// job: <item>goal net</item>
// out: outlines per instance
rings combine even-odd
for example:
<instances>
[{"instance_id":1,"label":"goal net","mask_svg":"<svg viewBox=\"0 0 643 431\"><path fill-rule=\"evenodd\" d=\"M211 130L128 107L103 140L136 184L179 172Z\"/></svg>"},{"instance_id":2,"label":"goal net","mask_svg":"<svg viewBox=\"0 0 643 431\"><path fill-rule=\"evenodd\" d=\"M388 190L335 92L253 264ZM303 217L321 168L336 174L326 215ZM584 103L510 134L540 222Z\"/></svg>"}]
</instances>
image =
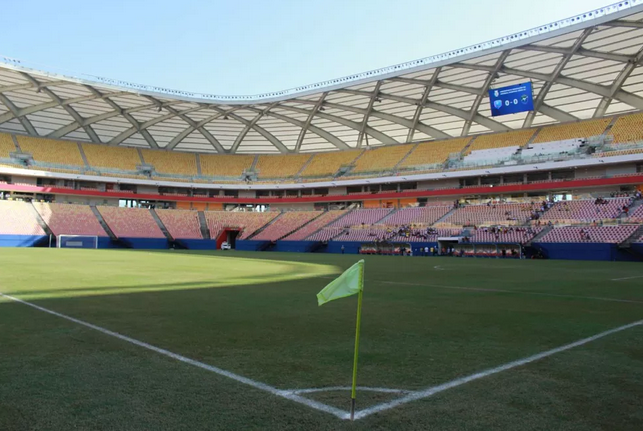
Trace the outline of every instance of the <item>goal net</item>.
<instances>
[{"instance_id":1,"label":"goal net","mask_svg":"<svg viewBox=\"0 0 643 431\"><path fill-rule=\"evenodd\" d=\"M57 242L57 248L91 248L98 249L98 236L86 235L58 235Z\"/></svg>"}]
</instances>

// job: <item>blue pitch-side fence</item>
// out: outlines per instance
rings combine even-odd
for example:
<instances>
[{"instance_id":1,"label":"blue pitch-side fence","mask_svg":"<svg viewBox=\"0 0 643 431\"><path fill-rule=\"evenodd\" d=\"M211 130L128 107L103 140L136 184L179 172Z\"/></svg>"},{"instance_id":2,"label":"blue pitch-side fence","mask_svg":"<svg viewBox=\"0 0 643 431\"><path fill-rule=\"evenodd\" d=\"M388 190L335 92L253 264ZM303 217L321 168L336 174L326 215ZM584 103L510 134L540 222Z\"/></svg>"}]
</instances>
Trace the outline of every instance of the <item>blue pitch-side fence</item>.
<instances>
[{"instance_id":1,"label":"blue pitch-side fence","mask_svg":"<svg viewBox=\"0 0 643 431\"><path fill-rule=\"evenodd\" d=\"M619 249L616 244L591 243L535 243L534 248L541 250L546 257L551 259L621 261L628 261L641 260L643 256L643 244L636 243L631 245L631 251ZM331 241L326 245L313 241L280 241L273 243L266 241L238 240L236 244L236 250L249 251L264 250L286 252L311 252L341 253L343 245L345 254L358 254L362 242L336 241ZM98 237L98 248L117 248L130 247L136 249L168 249L170 244L165 238L121 238L121 242L115 242L106 237ZM45 236L13 235L0 235L0 247L22 247L47 246L49 238ZM180 243L189 249L198 250L216 250L216 240L179 239ZM413 255L421 255L421 248L439 246L434 242L412 243Z\"/></svg>"},{"instance_id":2,"label":"blue pitch-side fence","mask_svg":"<svg viewBox=\"0 0 643 431\"><path fill-rule=\"evenodd\" d=\"M0 235L0 247L33 247L38 243L44 241L48 241L48 236L32 235Z\"/></svg>"}]
</instances>

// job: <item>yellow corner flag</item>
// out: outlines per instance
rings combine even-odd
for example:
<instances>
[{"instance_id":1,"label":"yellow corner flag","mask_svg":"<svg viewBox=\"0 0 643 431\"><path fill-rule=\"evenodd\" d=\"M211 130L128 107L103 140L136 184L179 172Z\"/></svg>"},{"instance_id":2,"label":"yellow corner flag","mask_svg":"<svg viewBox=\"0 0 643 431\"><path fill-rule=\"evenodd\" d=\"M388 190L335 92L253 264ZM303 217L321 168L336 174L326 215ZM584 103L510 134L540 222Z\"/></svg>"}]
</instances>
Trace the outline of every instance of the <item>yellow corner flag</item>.
<instances>
[{"instance_id":1,"label":"yellow corner flag","mask_svg":"<svg viewBox=\"0 0 643 431\"><path fill-rule=\"evenodd\" d=\"M348 269L336 279L329 284L317 294L318 304L320 306L330 301L359 293L363 288L363 274L364 260L360 260Z\"/></svg>"},{"instance_id":2,"label":"yellow corner flag","mask_svg":"<svg viewBox=\"0 0 643 431\"><path fill-rule=\"evenodd\" d=\"M360 333L362 302L364 279L364 260L360 260L348 269L336 279L329 284L317 294L318 304L320 306L330 301L353 295L358 293L355 346L352 379L350 420L354 420L356 400L357 374L358 357Z\"/></svg>"}]
</instances>

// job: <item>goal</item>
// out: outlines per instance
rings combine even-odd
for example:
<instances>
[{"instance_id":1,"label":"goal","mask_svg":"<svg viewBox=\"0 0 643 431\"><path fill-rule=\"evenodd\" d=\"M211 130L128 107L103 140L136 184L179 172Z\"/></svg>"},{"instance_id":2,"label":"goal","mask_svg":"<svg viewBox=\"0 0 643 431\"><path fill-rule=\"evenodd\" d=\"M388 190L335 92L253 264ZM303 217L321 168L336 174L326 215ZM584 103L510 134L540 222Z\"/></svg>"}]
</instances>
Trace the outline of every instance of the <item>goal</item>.
<instances>
[{"instance_id":1,"label":"goal","mask_svg":"<svg viewBox=\"0 0 643 431\"><path fill-rule=\"evenodd\" d=\"M91 248L98 249L98 236L86 235L58 235L57 242L57 248Z\"/></svg>"}]
</instances>

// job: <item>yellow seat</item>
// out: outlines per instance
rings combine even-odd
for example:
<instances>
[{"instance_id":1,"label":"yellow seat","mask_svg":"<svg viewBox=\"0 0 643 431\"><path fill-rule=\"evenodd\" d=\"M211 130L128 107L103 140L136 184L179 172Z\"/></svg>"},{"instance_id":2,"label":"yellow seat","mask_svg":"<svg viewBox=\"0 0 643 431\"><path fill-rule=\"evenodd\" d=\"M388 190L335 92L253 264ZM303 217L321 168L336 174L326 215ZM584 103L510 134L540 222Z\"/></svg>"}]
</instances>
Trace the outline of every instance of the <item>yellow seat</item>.
<instances>
[{"instance_id":1,"label":"yellow seat","mask_svg":"<svg viewBox=\"0 0 643 431\"><path fill-rule=\"evenodd\" d=\"M371 149L365 151L363 155L355 162L355 167L352 172L379 172L392 170L400 161L405 156L414 148L414 145L391 145L391 146L371 148Z\"/></svg>"},{"instance_id":2,"label":"yellow seat","mask_svg":"<svg viewBox=\"0 0 643 431\"><path fill-rule=\"evenodd\" d=\"M196 155L192 153L174 152L159 150L142 149L142 154L146 164L154 166L156 172L167 174L193 176L197 175Z\"/></svg>"},{"instance_id":3,"label":"yellow seat","mask_svg":"<svg viewBox=\"0 0 643 431\"><path fill-rule=\"evenodd\" d=\"M473 152L471 151L516 146L524 146L535 133L536 129L528 129L526 130L521 130L499 133L478 135L473 141L467 150L467 154Z\"/></svg>"},{"instance_id":4,"label":"yellow seat","mask_svg":"<svg viewBox=\"0 0 643 431\"><path fill-rule=\"evenodd\" d=\"M303 170L300 176L305 177L321 177L334 175L342 165L349 165L361 154L363 150L349 150L347 151L340 151L328 153L321 153L315 154L308 166Z\"/></svg>"},{"instance_id":5,"label":"yellow seat","mask_svg":"<svg viewBox=\"0 0 643 431\"><path fill-rule=\"evenodd\" d=\"M559 141L577 138L586 138L603 134L613 118L603 118L601 119L577 122L543 127L535 138L533 143L542 143Z\"/></svg>"},{"instance_id":6,"label":"yellow seat","mask_svg":"<svg viewBox=\"0 0 643 431\"><path fill-rule=\"evenodd\" d=\"M240 177L243 173L243 172L251 167L255 156L251 155L200 155L201 170L202 176L221 177Z\"/></svg>"},{"instance_id":7,"label":"yellow seat","mask_svg":"<svg viewBox=\"0 0 643 431\"><path fill-rule=\"evenodd\" d=\"M461 152L472 138L466 137L440 141L421 143L412 151L399 167L402 168L435 164L444 163L451 153Z\"/></svg>"},{"instance_id":8,"label":"yellow seat","mask_svg":"<svg viewBox=\"0 0 643 431\"><path fill-rule=\"evenodd\" d=\"M626 115L619 117L611 128L610 133L613 137L613 143L631 143L643 141L643 113L637 113L639 114Z\"/></svg>"},{"instance_id":9,"label":"yellow seat","mask_svg":"<svg viewBox=\"0 0 643 431\"><path fill-rule=\"evenodd\" d=\"M124 170L136 171L136 166L142 163L136 149L123 147L113 147L105 145L89 144L83 143L82 147L88 162L90 166L100 168L110 168Z\"/></svg>"},{"instance_id":10,"label":"yellow seat","mask_svg":"<svg viewBox=\"0 0 643 431\"><path fill-rule=\"evenodd\" d=\"M56 164L84 167L84 163L76 142L61 141L18 135L17 140L23 152L30 153L36 162L44 162Z\"/></svg>"},{"instance_id":11,"label":"yellow seat","mask_svg":"<svg viewBox=\"0 0 643 431\"><path fill-rule=\"evenodd\" d=\"M286 178L295 176L299 172L306 162L310 159L311 155L307 154L293 154L291 155L285 154L283 155L263 155L259 156L256 168L259 173L259 178Z\"/></svg>"},{"instance_id":12,"label":"yellow seat","mask_svg":"<svg viewBox=\"0 0 643 431\"><path fill-rule=\"evenodd\" d=\"M0 134L0 158L9 158L11 153L17 151L11 135L7 134Z\"/></svg>"}]
</instances>

